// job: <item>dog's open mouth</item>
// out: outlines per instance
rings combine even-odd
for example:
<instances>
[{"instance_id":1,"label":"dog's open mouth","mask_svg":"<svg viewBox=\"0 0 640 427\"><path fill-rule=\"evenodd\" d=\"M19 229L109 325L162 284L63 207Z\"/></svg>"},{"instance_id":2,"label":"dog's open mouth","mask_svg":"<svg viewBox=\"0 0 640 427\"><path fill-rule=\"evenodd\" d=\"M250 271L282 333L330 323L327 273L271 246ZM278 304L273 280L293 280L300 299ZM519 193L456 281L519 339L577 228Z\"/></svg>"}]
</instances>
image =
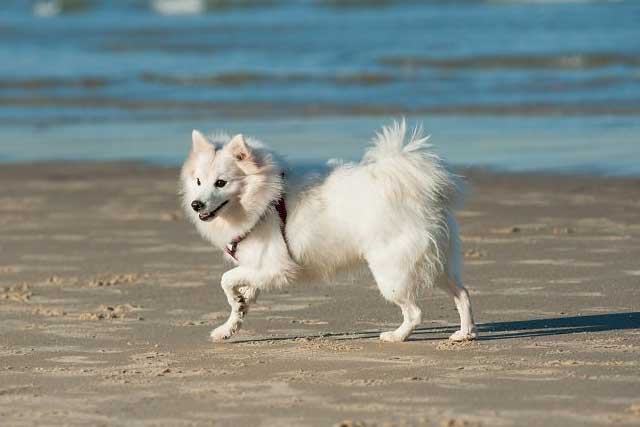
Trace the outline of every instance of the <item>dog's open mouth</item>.
<instances>
[{"instance_id":1,"label":"dog's open mouth","mask_svg":"<svg viewBox=\"0 0 640 427\"><path fill-rule=\"evenodd\" d=\"M228 200L222 203L212 211L207 213L203 212L199 213L199 219L203 221L208 221L214 218L219 211L230 201Z\"/></svg>"}]
</instances>

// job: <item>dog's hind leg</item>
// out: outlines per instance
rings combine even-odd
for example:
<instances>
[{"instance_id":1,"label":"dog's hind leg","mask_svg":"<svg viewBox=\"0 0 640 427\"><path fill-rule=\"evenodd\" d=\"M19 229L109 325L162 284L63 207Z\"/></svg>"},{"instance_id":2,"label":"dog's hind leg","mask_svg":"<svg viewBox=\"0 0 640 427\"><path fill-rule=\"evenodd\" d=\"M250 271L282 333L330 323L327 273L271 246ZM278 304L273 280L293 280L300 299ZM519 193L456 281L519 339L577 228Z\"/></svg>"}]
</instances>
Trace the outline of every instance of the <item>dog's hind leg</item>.
<instances>
[{"instance_id":1,"label":"dog's hind leg","mask_svg":"<svg viewBox=\"0 0 640 427\"><path fill-rule=\"evenodd\" d=\"M477 336L476 328L474 323L469 294L467 290L456 276L442 276L438 282L438 286L444 290L454 298L454 302L460 317L460 329L452 334L448 339L452 341L474 340Z\"/></svg>"},{"instance_id":2,"label":"dog's hind leg","mask_svg":"<svg viewBox=\"0 0 640 427\"><path fill-rule=\"evenodd\" d=\"M259 290L255 287L243 280L244 276L240 266L223 274L221 284L231 308L230 316L226 322L212 331L210 336L213 341L222 341L228 339L234 335L241 327L249 308L249 304L256 301Z\"/></svg>"},{"instance_id":3,"label":"dog's hind leg","mask_svg":"<svg viewBox=\"0 0 640 427\"><path fill-rule=\"evenodd\" d=\"M381 293L385 299L399 306L403 315L403 322L397 329L381 333L380 340L388 342L399 342L404 341L410 336L413 331L421 322L422 318L422 314L421 310L416 303L415 285L412 281L412 274L402 271L401 264L382 259L381 261L369 260L369 266L373 274Z\"/></svg>"},{"instance_id":4,"label":"dog's hind leg","mask_svg":"<svg viewBox=\"0 0 640 427\"><path fill-rule=\"evenodd\" d=\"M436 285L453 297L455 305L460 317L460 329L452 334L448 339L452 341L459 341L472 340L477 337L477 333L473 317L470 299L467 289L463 286L460 275L462 264L462 258L460 246L458 226L454 218L452 216L448 218L448 224L450 232L449 254L446 271L436 280Z\"/></svg>"},{"instance_id":5,"label":"dog's hind leg","mask_svg":"<svg viewBox=\"0 0 640 427\"><path fill-rule=\"evenodd\" d=\"M380 338L382 341L391 342L398 342L405 341L411 334L417 326L421 323L422 317L421 309L414 302L409 299L397 299L392 301L400 307L404 318L402 324L396 329L392 331L388 331L381 333Z\"/></svg>"}]
</instances>

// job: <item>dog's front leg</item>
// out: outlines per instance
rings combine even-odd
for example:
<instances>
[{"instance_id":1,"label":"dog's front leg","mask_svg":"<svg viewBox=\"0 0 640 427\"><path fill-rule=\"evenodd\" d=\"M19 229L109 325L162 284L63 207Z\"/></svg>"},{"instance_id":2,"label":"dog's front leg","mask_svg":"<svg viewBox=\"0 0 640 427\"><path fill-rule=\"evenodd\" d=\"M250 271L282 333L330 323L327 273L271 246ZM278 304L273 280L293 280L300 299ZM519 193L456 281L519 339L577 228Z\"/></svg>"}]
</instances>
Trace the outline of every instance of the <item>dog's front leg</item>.
<instances>
[{"instance_id":1,"label":"dog's front leg","mask_svg":"<svg viewBox=\"0 0 640 427\"><path fill-rule=\"evenodd\" d=\"M222 325L218 327L211 332L210 336L213 341L222 341L231 337L241 328L243 320L248 311L249 304L255 301L260 290L252 283L250 271L241 267L237 267L223 274L221 281L221 286L231 307L231 312L227 321Z\"/></svg>"}]
</instances>

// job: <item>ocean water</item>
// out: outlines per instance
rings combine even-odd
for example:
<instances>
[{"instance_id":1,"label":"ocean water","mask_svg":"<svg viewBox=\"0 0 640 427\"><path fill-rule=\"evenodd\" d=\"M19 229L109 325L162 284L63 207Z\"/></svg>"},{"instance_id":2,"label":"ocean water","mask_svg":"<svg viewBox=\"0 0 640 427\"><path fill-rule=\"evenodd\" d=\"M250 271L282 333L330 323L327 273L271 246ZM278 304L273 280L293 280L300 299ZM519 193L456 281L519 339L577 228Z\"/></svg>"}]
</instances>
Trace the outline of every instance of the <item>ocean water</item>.
<instances>
[{"instance_id":1,"label":"ocean water","mask_svg":"<svg viewBox=\"0 0 640 427\"><path fill-rule=\"evenodd\" d=\"M3 0L0 16L0 162L24 162L59 159L126 159L178 164L188 149L191 128L252 134L287 154L292 160L317 160L334 157L357 159L376 129L395 118L406 117L410 123L423 123L438 151L452 164L488 167L502 170L640 175L640 1L536 0L525 1L439 0L411 1L369 0Z\"/></svg>"}]
</instances>

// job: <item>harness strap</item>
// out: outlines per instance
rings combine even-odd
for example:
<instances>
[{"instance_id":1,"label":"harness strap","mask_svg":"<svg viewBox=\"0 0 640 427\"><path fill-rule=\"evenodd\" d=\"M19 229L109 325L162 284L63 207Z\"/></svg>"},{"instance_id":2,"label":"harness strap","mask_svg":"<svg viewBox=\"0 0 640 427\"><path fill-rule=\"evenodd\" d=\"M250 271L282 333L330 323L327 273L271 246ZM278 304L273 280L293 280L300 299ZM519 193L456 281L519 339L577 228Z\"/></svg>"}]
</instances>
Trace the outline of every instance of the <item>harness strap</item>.
<instances>
[{"instance_id":1,"label":"harness strap","mask_svg":"<svg viewBox=\"0 0 640 427\"><path fill-rule=\"evenodd\" d=\"M280 197L276 203L275 208L279 216L280 220L280 227L282 236L287 247L287 250L289 247L286 232L287 210L285 201L284 197Z\"/></svg>"},{"instance_id":2,"label":"harness strap","mask_svg":"<svg viewBox=\"0 0 640 427\"><path fill-rule=\"evenodd\" d=\"M280 228L283 239L288 253L290 257L291 254L286 233L286 229L287 211L284 196L281 196L278 200L273 203L273 205L280 219ZM251 231L250 229L248 232L231 240L224 248L226 253L231 256L234 260L239 261L236 255L237 253L238 244L244 240L248 235Z\"/></svg>"}]
</instances>

